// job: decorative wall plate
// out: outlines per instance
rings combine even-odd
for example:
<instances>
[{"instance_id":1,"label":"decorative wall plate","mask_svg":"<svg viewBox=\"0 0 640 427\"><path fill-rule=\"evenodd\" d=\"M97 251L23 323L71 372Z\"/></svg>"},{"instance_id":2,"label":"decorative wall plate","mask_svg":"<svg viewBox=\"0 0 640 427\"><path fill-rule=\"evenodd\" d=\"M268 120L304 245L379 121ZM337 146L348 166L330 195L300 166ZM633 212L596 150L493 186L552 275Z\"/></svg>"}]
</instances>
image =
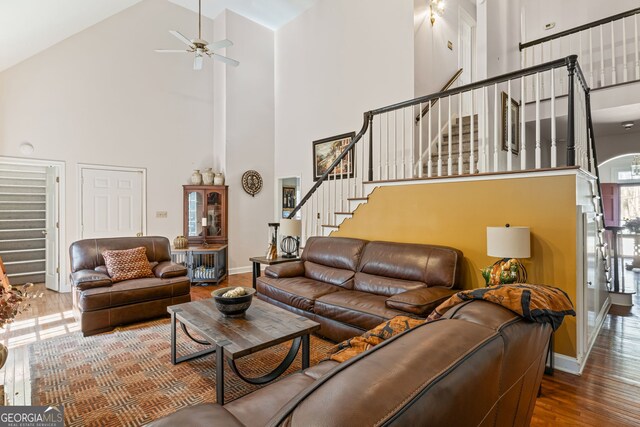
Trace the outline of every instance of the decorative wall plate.
<instances>
[{"instance_id":1,"label":"decorative wall plate","mask_svg":"<svg viewBox=\"0 0 640 427\"><path fill-rule=\"evenodd\" d=\"M242 176L242 186L245 192L253 197L262 190L263 182L261 175L257 171L253 170L247 170Z\"/></svg>"}]
</instances>

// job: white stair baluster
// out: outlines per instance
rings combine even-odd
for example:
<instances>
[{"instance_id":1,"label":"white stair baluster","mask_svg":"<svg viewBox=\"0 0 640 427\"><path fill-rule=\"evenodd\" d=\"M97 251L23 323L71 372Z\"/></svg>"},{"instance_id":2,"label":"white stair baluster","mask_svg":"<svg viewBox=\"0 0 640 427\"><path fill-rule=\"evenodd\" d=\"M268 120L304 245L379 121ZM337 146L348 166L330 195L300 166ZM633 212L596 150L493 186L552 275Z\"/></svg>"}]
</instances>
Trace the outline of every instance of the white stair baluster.
<instances>
[{"instance_id":1,"label":"white stair baluster","mask_svg":"<svg viewBox=\"0 0 640 427\"><path fill-rule=\"evenodd\" d=\"M478 171L482 173L486 172L484 145L485 145L484 132L484 119L485 111L484 94L484 90L480 91L481 98L481 102L479 102L478 115Z\"/></svg>"},{"instance_id":2,"label":"white stair baluster","mask_svg":"<svg viewBox=\"0 0 640 427\"><path fill-rule=\"evenodd\" d=\"M611 69L612 77L612 85L615 85L617 83L616 70L616 63L615 42L614 21L612 21L611 24L611 50L612 56L611 60L612 70Z\"/></svg>"},{"instance_id":3,"label":"white stair baluster","mask_svg":"<svg viewBox=\"0 0 640 427\"><path fill-rule=\"evenodd\" d=\"M439 102L437 103L438 107L438 119L437 126L438 130L437 149L438 156L437 171L437 176L442 176L442 135L441 112L441 108L442 100L438 99Z\"/></svg>"},{"instance_id":4,"label":"white stair baluster","mask_svg":"<svg viewBox=\"0 0 640 427\"><path fill-rule=\"evenodd\" d=\"M512 171L512 156L513 158L512 147L513 142L512 140L513 136L511 131L512 127L511 101L512 98L511 93L511 80L507 80L507 100L506 104L507 118L507 151L506 155L507 161L507 171Z\"/></svg>"},{"instance_id":5,"label":"white stair baluster","mask_svg":"<svg viewBox=\"0 0 640 427\"><path fill-rule=\"evenodd\" d=\"M498 173L499 167L499 129L500 129L498 124L500 115L498 91L498 87L497 84L494 84L494 144L493 167L493 171Z\"/></svg>"},{"instance_id":6,"label":"white stair baluster","mask_svg":"<svg viewBox=\"0 0 640 427\"><path fill-rule=\"evenodd\" d=\"M389 112L385 113L386 119L386 179L389 180L390 178L389 159L390 161L390 149L389 136L390 138L389 129Z\"/></svg>"},{"instance_id":7,"label":"white stair baluster","mask_svg":"<svg viewBox=\"0 0 640 427\"><path fill-rule=\"evenodd\" d=\"M379 146L377 150L374 150L374 153L377 152L379 153L378 157L379 161L379 168L378 166L379 173L378 180L382 180L383 173L382 158L382 116L378 115L378 128L379 126L378 136Z\"/></svg>"},{"instance_id":8,"label":"white stair baluster","mask_svg":"<svg viewBox=\"0 0 640 427\"><path fill-rule=\"evenodd\" d=\"M397 110L394 110L394 120L393 118L394 124L394 129L393 152L393 179L397 179L397 167L398 163L397 158L397 149L398 151L397 142L398 135L397 116Z\"/></svg>"},{"instance_id":9,"label":"white stair baluster","mask_svg":"<svg viewBox=\"0 0 640 427\"><path fill-rule=\"evenodd\" d=\"M540 124L540 74L536 72L535 77L536 85L535 98L536 114L535 121L536 119L535 126L536 139L535 144L535 168L537 169L541 168L541 147Z\"/></svg>"},{"instance_id":10,"label":"white stair baluster","mask_svg":"<svg viewBox=\"0 0 640 427\"><path fill-rule=\"evenodd\" d=\"M551 69L550 71L552 78L551 96L550 103L551 111L550 115L551 125L551 167L554 168L557 166L556 140L556 119L555 86L553 83L555 79L555 69Z\"/></svg>"},{"instance_id":11,"label":"white stair baluster","mask_svg":"<svg viewBox=\"0 0 640 427\"><path fill-rule=\"evenodd\" d=\"M427 159L428 164L427 171L428 169L427 175L428 179L432 177L432 107L433 105L431 101L429 101L428 120L428 137L427 146L428 144L427 152L428 150Z\"/></svg>"},{"instance_id":12,"label":"white stair baluster","mask_svg":"<svg viewBox=\"0 0 640 427\"><path fill-rule=\"evenodd\" d=\"M599 25L600 33L600 63L601 67L600 78L600 82L599 87L602 87L606 85L605 78L605 72L604 51L604 44L603 29L603 25Z\"/></svg>"},{"instance_id":13,"label":"white stair baluster","mask_svg":"<svg viewBox=\"0 0 640 427\"><path fill-rule=\"evenodd\" d=\"M474 151L475 143L475 124L474 120L475 102L475 95L473 89L470 92L470 109L471 107L470 116L470 147L469 170L469 174L475 174L476 167L475 162L475 149Z\"/></svg>"},{"instance_id":14,"label":"white stair baluster","mask_svg":"<svg viewBox=\"0 0 640 427\"><path fill-rule=\"evenodd\" d=\"M459 131L458 140L459 149L458 160L458 174L461 175L463 174L463 123L462 108L463 98L462 93L458 93L458 133Z\"/></svg>"},{"instance_id":15,"label":"white stair baluster","mask_svg":"<svg viewBox=\"0 0 640 427\"><path fill-rule=\"evenodd\" d=\"M627 54L627 49L626 28L625 19L624 17L621 21L622 27L622 37L623 59L623 82L627 82L628 80Z\"/></svg>"},{"instance_id":16,"label":"white stair baluster","mask_svg":"<svg viewBox=\"0 0 640 427\"><path fill-rule=\"evenodd\" d=\"M527 169L526 160L527 151L526 148L526 126L525 115L526 103L524 100L526 99L525 88L525 78L524 76L520 78L521 96L522 101L520 107L520 140L521 144L520 149L520 166L521 170Z\"/></svg>"},{"instance_id":17,"label":"white stair baluster","mask_svg":"<svg viewBox=\"0 0 640 427\"><path fill-rule=\"evenodd\" d=\"M634 29L635 51L635 78L640 81L640 60L639 56L640 54L639 45L638 22L637 18L639 17L637 13L634 17Z\"/></svg>"},{"instance_id":18,"label":"white stair baluster","mask_svg":"<svg viewBox=\"0 0 640 427\"><path fill-rule=\"evenodd\" d=\"M408 154L406 148L406 108L403 108L402 111L402 147L401 151L402 161L402 172L401 177L402 179L406 178L406 162Z\"/></svg>"},{"instance_id":19,"label":"white stair baluster","mask_svg":"<svg viewBox=\"0 0 640 427\"><path fill-rule=\"evenodd\" d=\"M451 98L451 94L448 97L448 144L447 175L450 176L452 175L452 129Z\"/></svg>"},{"instance_id":20,"label":"white stair baluster","mask_svg":"<svg viewBox=\"0 0 640 427\"><path fill-rule=\"evenodd\" d=\"M594 81L593 76L594 78L593 66L594 62L593 55L593 51L592 32L592 28L588 28L589 44L589 59L590 81L590 87L594 88Z\"/></svg>"},{"instance_id":21,"label":"white stair baluster","mask_svg":"<svg viewBox=\"0 0 640 427\"><path fill-rule=\"evenodd\" d=\"M410 113L409 121L406 125L411 131L411 140L410 163L410 168L409 170L411 179L415 177L414 167L415 163L415 129L413 125L413 121L415 116L415 106L413 106L411 110L411 115Z\"/></svg>"}]
</instances>

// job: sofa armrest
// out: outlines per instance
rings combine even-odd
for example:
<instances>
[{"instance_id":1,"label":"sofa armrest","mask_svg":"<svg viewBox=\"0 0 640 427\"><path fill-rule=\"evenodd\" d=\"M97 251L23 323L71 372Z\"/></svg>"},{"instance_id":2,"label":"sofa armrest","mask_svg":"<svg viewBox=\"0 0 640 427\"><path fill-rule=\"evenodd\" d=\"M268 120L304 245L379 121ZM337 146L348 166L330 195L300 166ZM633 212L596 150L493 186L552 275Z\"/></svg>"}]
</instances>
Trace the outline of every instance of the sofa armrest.
<instances>
[{"instance_id":1,"label":"sofa armrest","mask_svg":"<svg viewBox=\"0 0 640 427\"><path fill-rule=\"evenodd\" d=\"M205 426L228 427L242 427L243 425L237 418L226 409L218 404L207 403L188 407L181 409L170 415L147 424L146 427L163 427L186 426Z\"/></svg>"},{"instance_id":2,"label":"sofa armrest","mask_svg":"<svg viewBox=\"0 0 640 427\"><path fill-rule=\"evenodd\" d=\"M268 266L265 271L265 275L269 277L276 278L286 278L293 277L304 276L305 272L304 263L303 261L295 261L289 262Z\"/></svg>"},{"instance_id":3,"label":"sofa armrest","mask_svg":"<svg viewBox=\"0 0 640 427\"><path fill-rule=\"evenodd\" d=\"M458 292L458 290L442 287L425 287L423 288L415 289L394 295L388 298L385 303L387 307L400 310L417 315L424 316L430 314L435 308L454 294Z\"/></svg>"},{"instance_id":4,"label":"sofa armrest","mask_svg":"<svg viewBox=\"0 0 640 427\"><path fill-rule=\"evenodd\" d=\"M183 276L187 275L187 268L180 264L175 263L171 261L164 261L159 263L153 267L153 272L156 277L161 278L169 278Z\"/></svg>"},{"instance_id":5,"label":"sofa armrest","mask_svg":"<svg viewBox=\"0 0 640 427\"><path fill-rule=\"evenodd\" d=\"M74 286L80 290L84 290L94 288L111 286L112 282L111 278L106 274L94 270L87 269L83 270L80 270L73 273L70 276L73 287Z\"/></svg>"}]
</instances>

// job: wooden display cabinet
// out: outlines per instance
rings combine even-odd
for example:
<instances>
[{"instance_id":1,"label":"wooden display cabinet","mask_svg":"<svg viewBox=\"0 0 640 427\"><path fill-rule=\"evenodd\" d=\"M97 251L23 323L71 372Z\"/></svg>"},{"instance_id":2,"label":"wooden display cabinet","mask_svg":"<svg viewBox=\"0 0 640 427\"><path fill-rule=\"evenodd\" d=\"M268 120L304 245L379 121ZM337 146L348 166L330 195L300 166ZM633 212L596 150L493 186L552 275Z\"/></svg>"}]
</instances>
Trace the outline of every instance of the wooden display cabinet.
<instances>
[{"instance_id":1,"label":"wooden display cabinet","mask_svg":"<svg viewBox=\"0 0 640 427\"><path fill-rule=\"evenodd\" d=\"M186 236L190 244L218 243L223 244L227 243L228 235L228 186L209 186L183 185L183 201L184 205L183 224L184 236Z\"/></svg>"}]
</instances>

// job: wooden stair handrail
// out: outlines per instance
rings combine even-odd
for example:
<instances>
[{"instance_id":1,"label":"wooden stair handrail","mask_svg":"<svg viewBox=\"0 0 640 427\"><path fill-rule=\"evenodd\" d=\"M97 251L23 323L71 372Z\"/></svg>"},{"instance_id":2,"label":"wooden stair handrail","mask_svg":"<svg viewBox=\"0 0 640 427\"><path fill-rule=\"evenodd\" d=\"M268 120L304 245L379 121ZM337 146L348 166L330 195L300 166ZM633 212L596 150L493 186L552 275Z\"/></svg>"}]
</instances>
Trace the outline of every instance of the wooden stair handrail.
<instances>
[{"instance_id":1,"label":"wooden stair handrail","mask_svg":"<svg viewBox=\"0 0 640 427\"><path fill-rule=\"evenodd\" d=\"M463 72L463 68L461 68L454 73L454 74L441 89L439 92L447 91L457 80ZM420 121L422 117L424 117L428 112L431 106L436 104L439 99L435 99L428 103L418 115L416 116L415 121L416 123Z\"/></svg>"}]
</instances>

